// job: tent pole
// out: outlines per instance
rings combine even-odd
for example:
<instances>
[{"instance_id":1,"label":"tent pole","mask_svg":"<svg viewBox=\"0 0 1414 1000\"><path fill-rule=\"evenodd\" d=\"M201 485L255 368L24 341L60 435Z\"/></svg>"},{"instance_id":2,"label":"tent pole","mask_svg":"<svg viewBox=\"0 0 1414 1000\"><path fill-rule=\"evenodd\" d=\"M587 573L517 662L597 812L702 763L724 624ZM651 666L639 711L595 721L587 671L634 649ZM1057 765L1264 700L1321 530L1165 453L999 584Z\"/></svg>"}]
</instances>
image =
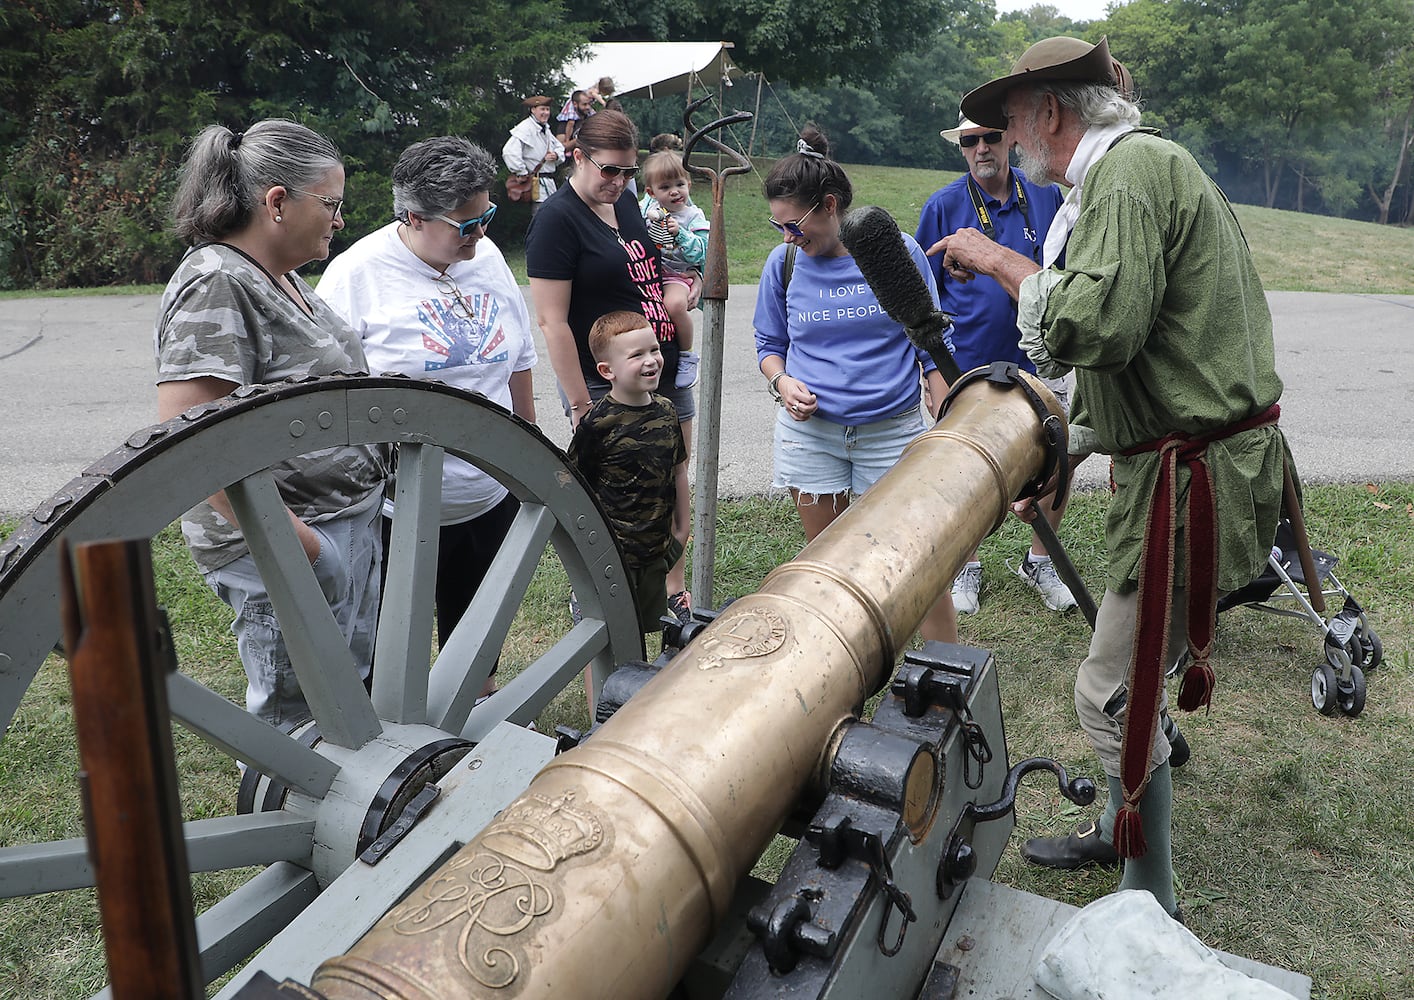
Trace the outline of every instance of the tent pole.
<instances>
[{"instance_id":1,"label":"tent pole","mask_svg":"<svg viewBox=\"0 0 1414 1000\"><path fill-rule=\"evenodd\" d=\"M758 83L753 116L751 133L749 140L747 154L749 158L754 154L754 141L759 120L759 111L762 95L762 91L764 83L764 73L757 73Z\"/></svg>"}]
</instances>

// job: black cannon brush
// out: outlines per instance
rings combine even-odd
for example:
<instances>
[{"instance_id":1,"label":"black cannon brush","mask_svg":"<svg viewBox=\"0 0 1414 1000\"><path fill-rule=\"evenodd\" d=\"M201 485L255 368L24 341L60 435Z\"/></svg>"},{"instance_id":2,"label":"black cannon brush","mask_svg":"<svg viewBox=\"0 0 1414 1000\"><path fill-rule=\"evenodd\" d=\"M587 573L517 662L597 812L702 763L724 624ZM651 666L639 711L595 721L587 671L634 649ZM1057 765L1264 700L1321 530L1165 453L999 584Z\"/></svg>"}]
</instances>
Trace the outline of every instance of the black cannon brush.
<instances>
[{"instance_id":1,"label":"black cannon brush","mask_svg":"<svg viewBox=\"0 0 1414 1000\"><path fill-rule=\"evenodd\" d=\"M945 336L952 324L951 318L937 308L905 244L897 224L888 212L878 206L860 206L847 213L841 220L840 237L884 311L903 327L910 341L930 355L939 371L950 385L960 377L960 371L946 345Z\"/></svg>"}]
</instances>

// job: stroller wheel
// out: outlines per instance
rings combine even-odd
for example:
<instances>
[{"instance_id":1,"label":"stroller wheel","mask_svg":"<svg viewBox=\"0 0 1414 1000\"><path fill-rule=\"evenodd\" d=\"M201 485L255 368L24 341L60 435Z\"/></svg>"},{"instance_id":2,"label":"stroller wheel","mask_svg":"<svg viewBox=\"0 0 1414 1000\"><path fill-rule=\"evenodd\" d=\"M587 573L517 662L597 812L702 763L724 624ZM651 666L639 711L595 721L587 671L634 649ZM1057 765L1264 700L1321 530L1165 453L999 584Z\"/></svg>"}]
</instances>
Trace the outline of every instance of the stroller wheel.
<instances>
[{"instance_id":1,"label":"stroller wheel","mask_svg":"<svg viewBox=\"0 0 1414 1000\"><path fill-rule=\"evenodd\" d=\"M1334 715L1337 710L1338 685L1335 670L1328 664L1322 664L1313 671L1311 679L1311 701L1317 711L1324 715Z\"/></svg>"},{"instance_id":2,"label":"stroller wheel","mask_svg":"<svg viewBox=\"0 0 1414 1000\"><path fill-rule=\"evenodd\" d=\"M1363 649L1365 655L1359 663L1367 671L1372 671L1383 662L1383 650L1382 643L1377 633L1372 628L1366 628L1356 633L1356 637Z\"/></svg>"},{"instance_id":3,"label":"stroller wheel","mask_svg":"<svg viewBox=\"0 0 1414 1000\"><path fill-rule=\"evenodd\" d=\"M1342 713L1349 717L1357 717L1365 708L1367 690L1364 673L1359 666L1352 666L1349 683L1339 683L1337 689L1339 707Z\"/></svg>"}]
</instances>

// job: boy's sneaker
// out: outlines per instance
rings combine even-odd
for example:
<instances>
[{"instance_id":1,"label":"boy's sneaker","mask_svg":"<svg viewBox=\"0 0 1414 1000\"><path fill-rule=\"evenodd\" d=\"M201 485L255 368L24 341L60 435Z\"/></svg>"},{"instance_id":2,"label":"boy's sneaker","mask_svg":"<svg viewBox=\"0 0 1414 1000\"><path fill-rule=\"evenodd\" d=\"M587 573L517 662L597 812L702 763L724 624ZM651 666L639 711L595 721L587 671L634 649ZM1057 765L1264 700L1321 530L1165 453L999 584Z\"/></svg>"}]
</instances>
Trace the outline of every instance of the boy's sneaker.
<instances>
[{"instance_id":1,"label":"boy's sneaker","mask_svg":"<svg viewBox=\"0 0 1414 1000\"><path fill-rule=\"evenodd\" d=\"M954 580L951 592L955 609L958 614L974 614L978 612L980 601L980 590L982 583L982 567L980 562L969 562L962 569Z\"/></svg>"},{"instance_id":2,"label":"boy's sneaker","mask_svg":"<svg viewBox=\"0 0 1414 1000\"><path fill-rule=\"evenodd\" d=\"M681 623L685 624L691 621L691 593L685 590L669 596L668 601L668 609Z\"/></svg>"},{"instance_id":3,"label":"boy's sneaker","mask_svg":"<svg viewBox=\"0 0 1414 1000\"><path fill-rule=\"evenodd\" d=\"M575 594L572 591L569 597L569 609L571 620L573 625L578 625L582 620L582 613Z\"/></svg>"},{"instance_id":4,"label":"boy's sneaker","mask_svg":"<svg viewBox=\"0 0 1414 1000\"><path fill-rule=\"evenodd\" d=\"M682 351L679 355L678 368L675 383L676 388L685 389L694 386L698 380L698 370L700 362L700 357L697 353L690 351Z\"/></svg>"},{"instance_id":5,"label":"boy's sneaker","mask_svg":"<svg viewBox=\"0 0 1414 1000\"><path fill-rule=\"evenodd\" d=\"M1062 612L1077 606L1077 602L1071 591L1059 577L1050 558L1046 557L1034 561L1028 552L1016 570L1017 575L1030 586L1039 592L1046 607L1054 611Z\"/></svg>"}]
</instances>

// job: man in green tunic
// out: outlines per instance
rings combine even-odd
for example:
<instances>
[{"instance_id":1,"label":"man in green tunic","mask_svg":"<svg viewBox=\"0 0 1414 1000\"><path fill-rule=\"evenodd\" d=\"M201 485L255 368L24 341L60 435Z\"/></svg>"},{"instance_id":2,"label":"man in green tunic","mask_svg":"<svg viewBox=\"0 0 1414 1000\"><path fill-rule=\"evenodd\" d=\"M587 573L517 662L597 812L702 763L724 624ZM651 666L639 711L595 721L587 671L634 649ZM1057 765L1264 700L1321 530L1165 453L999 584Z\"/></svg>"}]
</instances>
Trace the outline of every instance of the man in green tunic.
<instances>
[{"instance_id":1,"label":"man in green tunic","mask_svg":"<svg viewBox=\"0 0 1414 1000\"><path fill-rule=\"evenodd\" d=\"M1115 495L1106 522L1109 573L1089 654L1079 667L1075 692L1076 711L1108 777L1109 797L1104 817L1067 837L1030 839L1022 849L1031 862L1064 869L1126 860L1121 889L1148 889L1170 913L1178 914L1171 869L1169 745L1159 728L1164 670L1186 646L1194 660L1179 696L1180 708L1206 705L1214 683L1209 663L1218 593L1246 585L1262 571L1274 536L1282 495L1284 446L1275 422L1282 385L1275 372L1271 316L1244 237L1226 198L1184 149L1139 126L1139 114L1103 39L1096 46L1073 38L1050 38L1031 47L1009 73L964 96L961 111L978 124L1006 129L1020 151L1022 169L1037 183L1059 182L1071 189L1045 240L1042 266L969 229L934 244L950 276L990 275L1018 299L1021 345L1047 378L1076 371L1071 453L1106 452L1114 457Z\"/></svg>"}]
</instances>

